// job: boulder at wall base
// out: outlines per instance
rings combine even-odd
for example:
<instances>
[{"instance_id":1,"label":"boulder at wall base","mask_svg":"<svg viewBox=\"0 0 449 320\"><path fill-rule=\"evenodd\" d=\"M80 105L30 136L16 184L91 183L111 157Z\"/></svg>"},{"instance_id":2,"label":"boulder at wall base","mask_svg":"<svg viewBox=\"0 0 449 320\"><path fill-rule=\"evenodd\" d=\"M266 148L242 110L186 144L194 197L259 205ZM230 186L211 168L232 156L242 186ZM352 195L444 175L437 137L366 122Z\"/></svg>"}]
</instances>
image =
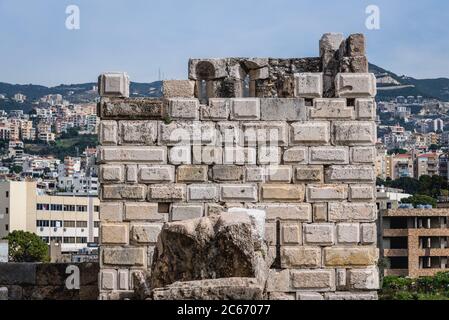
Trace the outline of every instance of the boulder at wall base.
<instances>
[{"instance_id":1,"label":"boulder at wall base","mask_svg":"<svg viewBox=\"0 0 449 320\"><path fill-rule=\"evenodd\" d=\"M175 282L223 278L256 278L262 281L266 274L270 264L268 256L268 249L265 242L261 240L253 219L245 213L223 213L202 218L169 223L165 225L160 233L153 258L153 264L151 270L151 288L162 288Z\"/></svg>"}]
</instances>

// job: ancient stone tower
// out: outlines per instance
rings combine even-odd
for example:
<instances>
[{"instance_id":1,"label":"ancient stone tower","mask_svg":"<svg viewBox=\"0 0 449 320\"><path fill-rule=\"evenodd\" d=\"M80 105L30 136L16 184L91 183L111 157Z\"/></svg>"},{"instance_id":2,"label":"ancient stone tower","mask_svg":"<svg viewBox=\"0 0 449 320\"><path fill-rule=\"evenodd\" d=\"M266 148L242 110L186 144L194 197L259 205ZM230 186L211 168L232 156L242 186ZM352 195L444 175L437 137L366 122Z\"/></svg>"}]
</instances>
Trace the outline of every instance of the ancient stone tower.
<instances>
[{"instance_id":1,"label":"ancient stone tower","mask_svg":"<svg viewBox=\"0 0 449 320\"><path fill-rule=\"evenodd\" d=\"M189 80L165 81L163 85L164 97L159 99L129 98L129 80L126 74L104 74L100 76L99 87L102 98L97 109L101 118L99 161L101 165L101 260L100 287L102 299L119 299L131 296L133 292L133 272L150 269L156 240L164 222L195 218L221 212L234 207L258 208L266 211L265 237L275 258L267 284L267 296L272 299L376 299L379 280L377 268L375 182L376 103L376 81L373 74L368 73L364 36L358 33L345 39L341 34L325 34L320 41L320 56L316 58L273 59L257 58L193 59L189 60Z\"/></svg>"}]
</instances>

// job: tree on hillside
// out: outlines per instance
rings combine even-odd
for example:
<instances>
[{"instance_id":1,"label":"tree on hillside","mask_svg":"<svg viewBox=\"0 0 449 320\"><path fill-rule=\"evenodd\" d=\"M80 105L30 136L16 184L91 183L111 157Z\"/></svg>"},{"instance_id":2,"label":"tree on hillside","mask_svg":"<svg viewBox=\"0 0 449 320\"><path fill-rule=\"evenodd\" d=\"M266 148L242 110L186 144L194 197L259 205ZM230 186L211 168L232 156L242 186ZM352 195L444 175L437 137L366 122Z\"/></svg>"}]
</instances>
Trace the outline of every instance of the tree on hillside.
<instances>
[{"instance_id":1,"label":"tree on hillside","mask_svg":"<svg viewBox=\"0 0 449 320\"><path fill-rule=\"evenodd\" d=\"M48 250L48 246L40 237L33 233L22 231L13 231L6 237L3 239L8 240L9 246L9 258L10 262L49 262Z\"/></svg>"},{"instance_id":2,"label":"tree on hillside","mask_svg":"<svg viewBox=\"0 0 449 320\"><path fill-rule=\"evenodd\" d=\"M419 205L432 205L433 209L437 207L437 200L431 197L424 195L414 195L414 196L404 199L401 200L402 203L408 203L413 204L414 208L415 207Z\"/></svg>"}]
</instances>

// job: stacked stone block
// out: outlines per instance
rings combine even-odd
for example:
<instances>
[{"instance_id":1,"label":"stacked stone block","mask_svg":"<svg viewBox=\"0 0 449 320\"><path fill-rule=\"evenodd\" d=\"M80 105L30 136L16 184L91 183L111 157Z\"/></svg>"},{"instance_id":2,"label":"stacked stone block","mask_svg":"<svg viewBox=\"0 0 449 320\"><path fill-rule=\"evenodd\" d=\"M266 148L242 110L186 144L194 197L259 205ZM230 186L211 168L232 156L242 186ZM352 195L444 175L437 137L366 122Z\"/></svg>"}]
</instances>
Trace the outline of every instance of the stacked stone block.
<instances>
[{"instance_id":1,"label":"stacked stone block","mask_svg":"<svg viewBox=\"0 0 449 320\"><path fill-rule=\"evenodd\" d=\"M196 218L238 207L262 209L267 213L265 236L276 259L270 274L267 289L270 299L375 299L379 281L377 272L375 181L376 105L374 99L376 92L376 81L373 74L353 71L360 61L366 61L363 37L356 35L344 40L342 36L330 34L324 36L320 44L320 58L298 59L293 62L270 64L271 59L198 59L189 61L191 81L165 81L162 99L136 99L127 97L128 88L112 96L105 90L98 111L101 117L99 154L101 187L101 264L100 281L101 299L121 298L133 295L132 273L136 270L149 270L158 234L165 222ZM291 87L286 98L276 90L256 90L272 82L281 69L279 65L289 69L291 77L283 79ZM252 75L249 85L251 97L243 97L242 70ZM108 84L110 75L105 73L100 80L100 88L110 88ZM303 72L295 72L300 64ZM121 80L128 81L125 75Z\"/></svg>"}]
</instances>

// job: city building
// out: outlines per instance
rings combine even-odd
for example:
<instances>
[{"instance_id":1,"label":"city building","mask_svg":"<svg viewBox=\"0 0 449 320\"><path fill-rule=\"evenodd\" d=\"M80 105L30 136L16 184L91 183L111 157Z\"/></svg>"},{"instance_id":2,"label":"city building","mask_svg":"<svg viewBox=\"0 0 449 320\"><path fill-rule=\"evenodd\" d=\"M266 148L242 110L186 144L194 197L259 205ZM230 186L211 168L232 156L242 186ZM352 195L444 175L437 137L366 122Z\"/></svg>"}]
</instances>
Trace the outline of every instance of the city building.
<instances>
[{"instance_id":1,"label":"city building","mask_svg":"<svg viewBox=\"0 0 449 320\"><path fill-rule=\"evenodd\" d=\"M35 233L43 239L48 244L52 241L60 243L62 252L76 252L87 247L89 243L98 243L99 213L99 201L97 197L48 195L38 189L36 181L0 181L0 239L16 229Z\"/></svg>"},{"instance_id":2,"label":"city building","mask_svg":"<svg viewBox=\"0 0 449 320\"><path fill-rule=\"evenodd\" d=\"M381 255L385 260L387 266L384 271L384 275L392 275L413 277L430 276L442 271L449 271L449 209L391 209L389 210L382 210L379 219L380 230L382 230L382 238L380 242L380 251Z\"/></svg>"},{"instance_id":3,"label":"city building","mask_svg":"<svg viewBox=\"0 0 449 320\"><path fill-rule=\"evenodd\" d=\"M414 178L414 164L413 158L411 154L394 154L392 155L386 155L386 172L387 176L393 180L403 177L407 177Z\"/></svg>"},{"instance_id":4,"label":"city building","mask_svg":"<svg viewBox=\"0 0 449 320\"><path fill-rule=\"evenodd\" d=\"M422 176L425 175L430 176L439 175L439 160L440 154L436 153L426 153L428 154L423 154L417 155L414 168L415 169L415 173L414 177L418 179Z\"/></svg>"}]
</instances>

